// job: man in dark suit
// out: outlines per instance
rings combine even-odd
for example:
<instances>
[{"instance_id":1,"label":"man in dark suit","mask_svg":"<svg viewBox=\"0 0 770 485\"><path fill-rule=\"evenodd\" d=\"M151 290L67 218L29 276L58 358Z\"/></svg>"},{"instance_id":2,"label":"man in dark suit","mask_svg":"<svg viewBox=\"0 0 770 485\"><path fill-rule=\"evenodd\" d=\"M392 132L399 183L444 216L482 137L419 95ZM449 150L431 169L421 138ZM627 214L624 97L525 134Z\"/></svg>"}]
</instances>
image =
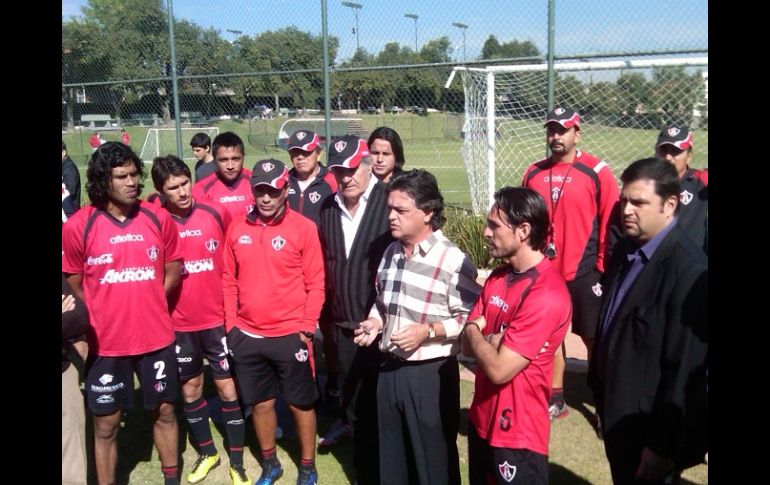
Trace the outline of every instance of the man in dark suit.
<instances>
[{"instance_id":1,"label":"man in dark suit","mask_svg":"<svg viewBox=\"0 0 770 485\"><path fill-rule=\"evenodd\" d=\"M596 350L591 359L588 378L594 392L603 430L605 448L615 484L640 483L677 483L680 471L701 461L706 448L706 359L708 347L707 258L698 246L688 238L678 222L680 184L674 166L661 159L649 158L633 162L622 174L623 187L620 200L620 211L625 237L619 241L606 274L606 286L597 333Z\"/></svg>"}]
</instances>

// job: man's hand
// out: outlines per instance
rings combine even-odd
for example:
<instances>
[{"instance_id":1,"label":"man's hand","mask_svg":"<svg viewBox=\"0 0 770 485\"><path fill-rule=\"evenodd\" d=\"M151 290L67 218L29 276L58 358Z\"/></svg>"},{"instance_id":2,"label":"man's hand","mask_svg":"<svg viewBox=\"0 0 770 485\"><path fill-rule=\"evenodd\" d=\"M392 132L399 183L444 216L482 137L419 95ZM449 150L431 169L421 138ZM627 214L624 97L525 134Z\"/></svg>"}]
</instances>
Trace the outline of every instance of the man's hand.
<instances>
[{"instance_id":1,"label":"man's hand","mask_svg":"<svg viewBox=\"0 0 770 485\"><path fill-rule=\"evenodd\" d=\"M648 448L645 447L642 452L639 466L636 472L636 478L651 481L660 481L670 472L673 467L673 460L669 458L663 457L657 454Z\"/></svg>"},{"instance_id":2,"label":"man's hand","mask_svg":"<svg viewBox=\"0 0 770 485\"><path fill-rule=\"evenodd\" d=\"M62 294L62 313L66 313L65 312L74 310L75 306L75 302L74 297L73 295L66 295L66 296Z\"/></svg>"},{"instance_id":3,"label":"man's hand","mask_svg":"<svg viewBox=\"0 0 770 485\"><path fill-rule=\"evenodd\" d=\"M419 348L423 341L427 339L429 330L428 325L422 324L417 324L399 330L391 335L390 342L398 347L405 352L409 353Z\"/></svg>"},{"instance_id":4,"label":"man's hand","mask_svg":"<svg viewBox=\"0 0 770 485\"><path fill-rule=\"evenodd\" d=\"M354 331L355 336L353 342L360 346L369 346L374 342L382 327L382 322L374 318L369 318L361 322L360 322L358 327Z\"/></svg>"}]
</instances>

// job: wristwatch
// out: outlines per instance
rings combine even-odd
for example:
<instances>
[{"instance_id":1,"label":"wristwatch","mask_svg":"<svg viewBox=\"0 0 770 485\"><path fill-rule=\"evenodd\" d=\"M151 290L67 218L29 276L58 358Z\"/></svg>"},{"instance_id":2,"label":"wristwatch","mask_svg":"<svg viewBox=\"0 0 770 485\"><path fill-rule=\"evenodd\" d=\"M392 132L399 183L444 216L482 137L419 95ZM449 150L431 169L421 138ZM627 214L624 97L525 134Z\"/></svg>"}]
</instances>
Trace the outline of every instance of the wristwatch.
<instances>
[{"instance_id":1,"label":"wristwatch","mask_svg":"<svg viewBox=\"0 0 770 485\"><path fill-rule=\"evenodd\" d=\"M314 335L312 332L306 331L301 331L302 334L309 339L313 339Z\"/></svg>"},{"instance_id":2,"label":"wristwatch","mask_svg":"<svg viewBox=\"0 0 770 485\"><path fill-rule=\"evenodd\" d=\"M436 337L436 332L434 327L432 323L430 325L429 323L428 338L431 339L432 339Z\"/></svg>"}]
</instances>

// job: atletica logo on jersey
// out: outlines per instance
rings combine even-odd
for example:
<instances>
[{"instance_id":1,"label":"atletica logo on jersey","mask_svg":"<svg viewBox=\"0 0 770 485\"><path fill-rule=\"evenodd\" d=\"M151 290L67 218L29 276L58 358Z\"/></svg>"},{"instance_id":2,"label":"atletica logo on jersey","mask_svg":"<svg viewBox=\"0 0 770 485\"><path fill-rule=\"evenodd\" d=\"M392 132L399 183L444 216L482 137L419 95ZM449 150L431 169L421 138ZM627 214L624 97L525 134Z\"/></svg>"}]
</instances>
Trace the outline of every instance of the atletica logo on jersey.
<instances>
[{"instance_id":1,"label":"atletica logo on jersey","mask_svg":"<svg viewBox=\"0 0 770 485\"><path fill-rule=\"evenodd\" d=\"M234 195L230 196L226 196L220 197L219 202L222 203L228 203L244 201L245 200L245 196L241 195Z\"/></svg>"},{"instance_id":2,"label":"atletica logo on jersey","mask_svg":"<svg viewBox=\"0 0 770 485\"><path fill-rule=\"evenodd\" d=\"M153 262L157 260L159 252L159 249L155 246L153 244L153 246L147 249L146 252L151 262Z\"/></svg>"},{"instance_id":3,"label":"atletica logo on jersey","mask_svg":"<svg viewBox=\"0 0 770 485\"><path fill-rule=\"evenodd\" d=\"M286 241L285 239L280 236L277 236L272 239L272 247L277 251L281 250L284 245L285 245Z\"/></svg>"},{"instance_id":4,"label":"atletica logo on jersey","mask_svg":"<svg viewBox=\"0 0 770 485\"><path fill-rule=\"evenodd\" d=\"M193 237L197 237L202 236L202 231L198 229L191 230L189 229L185 229L184 231L180 231L179 234L180 238Z\"/></svg>"},{"instance_id":5,"label":"atletica logo on jersey","mask_svg":"<svg viewBox=\"0 0 770 485\"><path fill-rule=\"evenodd\" d=\"M247 235L241 235L238 240L238 244L252 244L252 239Z\"/></svg>"},{"instance_id":6,"label":"atletica logo on jersey","mask_svg":"<svg viewBox=\"0 0 770 485\"><path fill-rule=\"evenodd\" d=\"M91 256L88 257L86 263L88 265L99 265L110 264L114 262L113 260L112 253L105 253L95 257Z\"/></svg>"},{"instance_id":7,"label":"atletica logo on jersey","mask_svg":"<svg viewBox=\"0 0 770 485\"><path fill-rule=\"evenodd\" d=\"M195 260L189 261L185 260L182 270L182 274L192 274L199 273L207 271L214 271L214 263L213 258L208 258L206 259Z\"/></svg>"},{"instance_id":8,"label":"atletica logo on jersey","mask_svg":"<svg viewBox=\"0 0 770 485\"><path fill-rule=\"evenodd\" d=\"M147 281L155 279L155 269L151 267L146 267L144 268L132 268L120 270L110 269L100 280L100 284L106 284Z\"/></svg>"},{"instance_id":9,"label":"atletica logo on jersey","mask_svg":"<svg viewBox=\"0 0 770 485\"><path fill-rule=\"evenodd\" d=\"M309 194L309 200L313 203L315 204L316 203L321 199L321 195L316 191L315 191Z\"/></svg>"},{"instance_id":10,"label":"atletica logo on jersey","mask_svg":"<svg viewBox=\"0 0 770 485\"><path fill-rule=\"evenodd\" d=\"M683 190L680 194L680 201L685 205L689 205L693 198L693 194L687 190Z\"/></svg>"},{"instance_id":11,"label":"atletica logo on jersey","mask_svg":"<svg viewBox=\"0 0 770 485\"><path fill-rule=\"evenodd\" d=\"M498 465L498 467L501 477L507 481L507 482L511 482L516 475L517 467L510 464L506 461Z\"/></svg>"},{"instance_id":12,"label":"atletica logo on jersey","mask_svg":"<svg viewBox=\"0 0 770 485\"><path fill-rule=\"evenodd\" d=\"M219 244L219 240L209 239L204 244L206 248L209 252L213 254L216 250Z\"/></svg>"},{"instance_id":13,"label":"atletica logo on jersey","mask_svg":"<svg viewBox=\"0 0 770 485\"><path fill-rule=\"evenodd\" d=\"M489 302L490 304L498 307L502 309L503 312L508 312L509 308L509 306L501 297L497 295L493 295L490 299Z\"/></svg>"},{"instance_id":14,"label":"atletica logo on jersey","mask_svg":"<svg viewBox=\"0 0 770 485\"><path fill-rule=\"evenodd\" d=\"M143 235L139 234L133 234L129 233L124 235L118 235L110 238L109 242L112 244L116 244L130 242L139 242L144 241Z\"/></svg>"},{"instance_id":15,"label":"atletica logo on jersey","mask_svg":"<svg viewBox=\"0 0 770 485\"><path fill-rule=\"evenodd\" d=\"M96 398L96 402L100 404L105 404L112 403L116 400L114 398L111 394L107 394L105 395L101 395Z\"/></svg>"},{"instance_id":16,"label":"atletica logo on jersey","mask_svg":"<svg viewBox=\"0 0 770 485\"><path fill-rule=\"evenodd\" d=\"M300 349L299 351L294 354L296 359L300 362L304 362L307 361L308 357L308 350L304 349Z\"/></svg>"}]
</instances>

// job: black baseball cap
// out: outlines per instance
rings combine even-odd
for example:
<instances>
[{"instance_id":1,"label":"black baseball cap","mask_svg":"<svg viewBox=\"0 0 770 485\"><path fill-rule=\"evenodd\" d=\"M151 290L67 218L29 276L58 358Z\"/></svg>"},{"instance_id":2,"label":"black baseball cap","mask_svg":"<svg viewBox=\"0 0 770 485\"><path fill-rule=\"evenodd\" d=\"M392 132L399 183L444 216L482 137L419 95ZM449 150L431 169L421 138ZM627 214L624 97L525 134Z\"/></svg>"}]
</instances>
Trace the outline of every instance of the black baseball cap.
<instances>
[{"instance_id":1,"label":"black baseball cap","mask_svg":"<svg viewBox=\"0 0 770 485\"><path fill-rule=\"evenodd\" d=\"M656 148L660 147L661 145L670 144L681 150L685 150L693 146L693 139L692 134L686 126L673 124L666 126L662 129L657 140Z\"/></svg>"},{"instance_id":2,"label":"black baseball cap","mask_svg":"<svg viewBox=\"0 0 770 485\"><path fill-rule=\"evenodd\" d=\"M252 171L250 182L252 187L262 184L268 185L276 189L281 189L287 184L289 176L289 172L285 165L281 161L274 159L265 159L257 162Z\"/></svg>"},{"instance_id":3,"label":"black baseball cap","mask_svg":"<svg viewBox=\"0 0 770 485\"><path fill-rule=\"evenodd\" d=\"M574 126L578 129L580 129L580 123L581 117L577 112L569 108L560 107L556 107L548 113L544 126L552 122L558 123L565 128L568 129Z\"/></svg>"},{"instance_id":4,"label":"black baseball cap","mask_svg":"<svg viewBox=\"0 0 770 485\"><path fill-rule=\"evenodd\" d=\"M355 168L359 166L362 159L370 155L369 149L366 141L354 135L348 135L334 138L328 149L328 165L331 170L336 167L351 168Z\"/></svg>"},{"instance_id":5,"label":"black baseball cap","mask_svg":"<svg viewBox=\"0 0 770 485\"><path fill-rule=\"evenodd\" d=\"M290 138L288 144L288 150L297 148L307 152L314 151L320 144L320 137L314 132L307 130L297 130Z\"/></svg>"}]
</instances>

